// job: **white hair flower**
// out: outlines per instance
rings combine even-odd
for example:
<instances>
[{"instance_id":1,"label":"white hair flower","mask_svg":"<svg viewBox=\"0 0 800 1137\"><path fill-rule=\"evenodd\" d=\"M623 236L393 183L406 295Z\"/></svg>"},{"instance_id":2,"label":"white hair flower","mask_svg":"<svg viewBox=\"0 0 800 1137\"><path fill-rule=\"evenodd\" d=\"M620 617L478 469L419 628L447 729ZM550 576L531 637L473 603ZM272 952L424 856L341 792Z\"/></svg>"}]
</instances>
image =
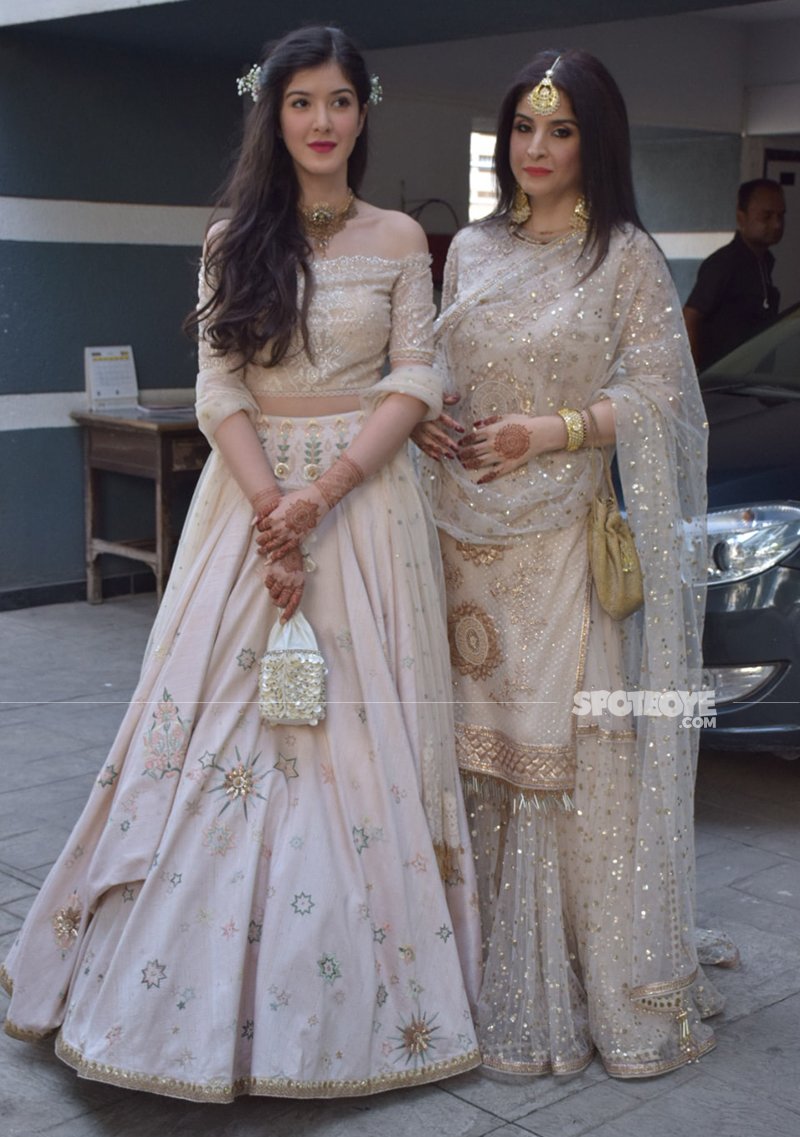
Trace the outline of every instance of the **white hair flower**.
<instances>
[{"instance_id":1,"label":"white hair flower","mask_svg":"<svg viewBox=\"0 0 800 1137\"><path fill-rule=\"evenodd\" d=\"M243 96L247 93L251 95L253 102L257 102L262 84L262 72L260 64L254 64L247 74L236 79L238 95Z\"/></svg>"},{"instance_id":2,"label":"white hair flower","mask_svg":"<svg viewBox=\"0 0 800 1137\"><path fill-rule=\"evenodd\" d=\"M370 78L370 88L369 103L374 106L378 105L383 100L383 90L378 74L373 74Z\"/></svg>"}]
</instances>

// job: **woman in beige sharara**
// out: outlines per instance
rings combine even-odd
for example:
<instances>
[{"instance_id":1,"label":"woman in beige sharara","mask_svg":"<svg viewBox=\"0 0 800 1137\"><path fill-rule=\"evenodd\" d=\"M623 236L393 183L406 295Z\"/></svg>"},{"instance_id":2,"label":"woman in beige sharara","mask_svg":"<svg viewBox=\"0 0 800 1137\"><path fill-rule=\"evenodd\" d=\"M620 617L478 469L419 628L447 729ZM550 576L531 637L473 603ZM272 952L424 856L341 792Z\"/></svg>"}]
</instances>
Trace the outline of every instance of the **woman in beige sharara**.
<instances>
[{"instance_id":1,"label":"woman in beige sharara","mask_svg":"<svg viewBox=\"0 0 800 1137\"><path fill-rule=\"evenodd\" d=\"M662 255L639 221L633 196L627 114L616 84L599 61L581 51L543 52L518 75L501 106L495 158L501 200L494 216L457 234L446 268L437 360L457 395L461 428L449 416L416 428L444 553L459 762L467 787L484 937L483 979L476 1021L485 1065L516 1074L572 1073L599 1054L609 1074L635 1078L669 1071L705 1053L715 1040L702 1020L720 1009L720 999L698 970L693 915L693 786L697 736L681 717L656 716L640 695L642 714L625 714L625 698L606 700L602 693L693 691L701 686L701 626L703 606L706 425L676 296ZM621 483L644 574L644 610L617 622L599 606L587 559L587 513L601 475L599 448L615 446Z\"/></svg>"},{"instance_id":2,"label":"woman in beige sharara","mask_svg":"<svg viewBox=\"0 0 800 1137\"><path fill-rule=\"evenodd\" d=\"M427 246L419 226L404 214L378 210L355 196L365 169L367 104L374 89L362 58L339 29L305 28L279 42L245 80L255 100L228 198L231 220L211 228L201 275L198 419L214 447L194 500L134 698L82 817L35 903L2 972L11 997L6 1030L31 1039L58 1029L57 1053L87 1078L200 1101L228 1101L241 1092L303 1098L359 1095L441 1079L479 1064L471 1011L480 958L475 882L455 760L440 560L431 516L418 488L404 445L414 425L441 412L441 383L431 366L433 306ZM302 606L329 668L327 717L317 725L266 727L259 719L256 678L271 626ZM257 529L267 568L253 540Z\"/></svg>"}]
</instances>

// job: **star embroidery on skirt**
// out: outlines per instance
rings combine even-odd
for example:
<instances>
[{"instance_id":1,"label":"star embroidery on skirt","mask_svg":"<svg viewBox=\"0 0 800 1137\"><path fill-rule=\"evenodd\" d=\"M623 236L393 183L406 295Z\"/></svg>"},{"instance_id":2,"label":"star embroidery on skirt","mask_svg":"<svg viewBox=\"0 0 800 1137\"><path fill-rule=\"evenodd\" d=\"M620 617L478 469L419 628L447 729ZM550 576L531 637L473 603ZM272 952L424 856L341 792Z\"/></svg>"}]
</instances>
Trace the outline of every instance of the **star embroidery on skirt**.
<instances>
[{"instance_id":1,"label":"star embroidery on skirt","mask_svg":"<svg viewBox=\"0 0 800 1137\"><path fill-rule=\"evenodd\" d=\"M360 855L364 849L369 846L369 836L363 827L358 827L352 826L352 838L356 850Z\"/></svg>"},{"instance_id":2,"label":"star embroidery on skirt","mask_svg":"<svg viewBox=\"0 0 800 1137\"><path fill-rule=\"evenodd\" d=\"M104 788L107 788L113 785L119 775L119 773L113 764L107 764L104 768L97 780L97 784Z\"/></svg>"},{"instance_id":3,"label":"star embroidery on skirt","mask_svg":"<svg viewBox=\"0 0 800 1137\"><path fill-rule=\"evenodd\" d=\"M286 780L299 777L299 773L296 769L297 757L288 758L279 751L278 760L274 765L274 769L284 774Z\"/></svg>"},{"instance_id":4,"label":"star embroidery on skirt","mask_svg":"<svg viewBox=\"0 0 800 1137\"><path fill-rule=\"evenodd\" d=\"M141 983L145 985L148 989L159 988L166 977L166 965L161 964L157 959L148 962L145 968L142 969L142 978Z\"/></svg>"}]
</instances>

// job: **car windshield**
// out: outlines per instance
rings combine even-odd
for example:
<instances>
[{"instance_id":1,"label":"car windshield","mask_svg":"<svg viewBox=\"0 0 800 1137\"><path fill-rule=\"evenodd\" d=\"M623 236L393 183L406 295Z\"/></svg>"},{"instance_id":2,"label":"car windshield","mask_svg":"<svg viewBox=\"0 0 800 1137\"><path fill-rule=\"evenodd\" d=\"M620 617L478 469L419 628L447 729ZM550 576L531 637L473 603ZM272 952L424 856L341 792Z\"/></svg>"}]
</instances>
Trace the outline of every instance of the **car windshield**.
<instances>
[{"instance_id":1,"label":"car windshield","mask_svg":"<svg viewBox=\"0 0 800 1137\"><path fill-rule=\"evenodd\" d=\"M792 392L792 397L800 397L800 304L791 308L770 328L742 344L702 373L700 377L702 391L741 389L743 393L756 393L759 388L768 389L777 387Z\"/></svg>"}]
</instances>

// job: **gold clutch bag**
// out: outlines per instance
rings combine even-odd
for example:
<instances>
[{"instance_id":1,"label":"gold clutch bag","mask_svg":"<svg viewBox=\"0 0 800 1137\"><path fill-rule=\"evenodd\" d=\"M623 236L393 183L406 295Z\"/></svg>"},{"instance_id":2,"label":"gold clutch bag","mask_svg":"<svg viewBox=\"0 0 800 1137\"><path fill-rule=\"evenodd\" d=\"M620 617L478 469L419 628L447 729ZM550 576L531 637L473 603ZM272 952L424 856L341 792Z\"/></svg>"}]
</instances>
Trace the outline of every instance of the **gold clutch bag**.
<instances>
[{"instance_id":1,"label":"gold clutch bag","mask_svg":"<svg viewBox=\"0 0 800 1137\"><path fill-rule=\"evenodd\" d=\"M589 563L599 603L613 619L622 620L642 607L644 598L642 570L631 529L620 511L611 476L609 464L605 452L601 449L604 475L603 484L591 504L588 525Z\"/></svg>"},{"instance_id":2,"label":"gold clutch bag","mask_svg":"<svg viewBox=\"0 0 800 1137\"><path fill-rule=\"evenodd\" d=\"M259 710L262 720L270 725L315 725L326 716L326 679L327 669L311 626L299 611L284 624L276 622L271 631L266 651L260 663L259 678Z\"/></svg>"}]
</instances>

